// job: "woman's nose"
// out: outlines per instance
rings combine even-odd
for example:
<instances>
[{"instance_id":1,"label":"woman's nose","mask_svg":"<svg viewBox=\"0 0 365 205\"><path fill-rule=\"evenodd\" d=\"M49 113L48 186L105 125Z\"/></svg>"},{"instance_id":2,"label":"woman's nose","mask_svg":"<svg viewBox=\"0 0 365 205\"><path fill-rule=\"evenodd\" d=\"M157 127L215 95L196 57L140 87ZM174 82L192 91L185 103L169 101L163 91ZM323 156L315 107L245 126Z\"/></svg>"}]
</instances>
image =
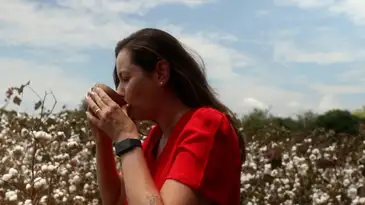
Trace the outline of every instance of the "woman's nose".
<instances>
[{"instance_id":1,"label":"woman's nose","mask_svg":"<svg viewBox=\"0 0 365 205\"><path fill-rule=\"evenodd\" d=\"M119 85L116 91L118 94L124 97L125 95L125 89L120 86Z\"/></svg>"}]
</instances>

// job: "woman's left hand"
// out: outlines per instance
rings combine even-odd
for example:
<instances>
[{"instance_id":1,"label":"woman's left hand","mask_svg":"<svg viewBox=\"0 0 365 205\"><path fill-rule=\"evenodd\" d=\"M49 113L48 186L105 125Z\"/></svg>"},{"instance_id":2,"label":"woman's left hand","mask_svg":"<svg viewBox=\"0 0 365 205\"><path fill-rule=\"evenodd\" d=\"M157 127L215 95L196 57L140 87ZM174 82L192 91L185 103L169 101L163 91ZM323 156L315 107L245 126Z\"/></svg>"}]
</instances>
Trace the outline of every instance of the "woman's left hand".
<instances>
[{"instance_id":1,"label":"woman's left hand","mask_svg":"<svg viewBox=\"0 0 365 205\"><path fill-rule=\"evenodd\" d=\"M101 89L97 87L88 93L87 98L87 102L90 110L86 112L87 118L89 122L105 132L113 141L118 142L123 140L127 138L140 138L135 124L127 114L127 106L121 107L115 102Z\"/></svg>"}]
</instances>

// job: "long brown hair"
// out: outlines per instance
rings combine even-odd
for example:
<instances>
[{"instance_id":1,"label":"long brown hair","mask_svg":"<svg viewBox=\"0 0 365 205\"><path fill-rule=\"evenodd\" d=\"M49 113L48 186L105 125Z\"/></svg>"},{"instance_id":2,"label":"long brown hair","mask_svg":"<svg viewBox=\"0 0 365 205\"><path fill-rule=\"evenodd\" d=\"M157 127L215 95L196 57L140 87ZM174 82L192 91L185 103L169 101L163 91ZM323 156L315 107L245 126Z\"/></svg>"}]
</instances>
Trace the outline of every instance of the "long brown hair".
<instances>
[{"instance_id":1,"label":"long brown hair","mask_svg":"<svg viewBox=\"0 0 365 205\"><path fill-rule=\"evenodd\" d=\"M131 54L131 59L134 64L139 66L146 72L152 72L155 67L155 65L159 59L164 59L169 63L171 68L170 73L170 79L168 83L181 101L186 105L192 108L196 108L205 106L214 108L225 114L230 121L238 136L239 144L241 151L241 156L242 164L245 160L245 154L246 156L244 135L239 129L240 123L235 114L216 97L216 94L208 83L206 77L204 63L199 64L197 60L192 57L189 53L177 39L168 33L158 29L149 28L145 28L134 33L117 43L115 50L115 56L117 56L122 49L127 49ZM113 77L116 88L119 83L119 79L117 75L116 66L113 73Z\"/></svg>"}]
</instances>

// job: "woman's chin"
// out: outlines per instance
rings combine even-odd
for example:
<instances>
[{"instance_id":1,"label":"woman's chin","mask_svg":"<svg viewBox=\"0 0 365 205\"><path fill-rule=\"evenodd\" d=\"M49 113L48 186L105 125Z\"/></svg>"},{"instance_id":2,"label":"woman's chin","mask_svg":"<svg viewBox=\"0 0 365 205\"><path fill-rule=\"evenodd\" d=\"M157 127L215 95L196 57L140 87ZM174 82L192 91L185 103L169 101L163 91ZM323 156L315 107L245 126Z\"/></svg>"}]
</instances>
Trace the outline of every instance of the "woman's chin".
<instances>
[{"instance_id":1,"label":"woman's chin","mask_svg":"<svg viewBox=\"0 0 365 205\"><path fill-rule=\"evenodd\" d=\"M143 120L143 116L142 116L140 111L139 113L139 109L137 109L131 106L128 111L128 116L135 121L139 121Z\"/></svg>"},{"instance_id":2,"label":"woman's chin","mask_svg":"<svg viewBox=\"0 0 365 205\"><path fill-rule=\"evenodd\" d=\"M132 120L137 121L141 121L150 120L146 112L142 112L137 110L132 110L129 112L129 116Z\"/></svg>"}]
</instances>

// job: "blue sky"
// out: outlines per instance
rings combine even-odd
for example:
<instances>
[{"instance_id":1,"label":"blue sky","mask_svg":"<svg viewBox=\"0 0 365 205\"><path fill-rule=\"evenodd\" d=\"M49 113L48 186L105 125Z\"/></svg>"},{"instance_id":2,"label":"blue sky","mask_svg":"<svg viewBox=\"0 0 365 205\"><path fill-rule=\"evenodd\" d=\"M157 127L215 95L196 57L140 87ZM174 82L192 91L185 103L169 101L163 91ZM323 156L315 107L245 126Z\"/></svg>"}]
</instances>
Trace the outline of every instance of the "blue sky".
<instances>
[{"instance_id":1,"label":"blue sky","mask_svg":"<svg viewBox=\"0 0 365 205\"><path fill-rule=\"evenodd\" d=\"M239 0L138 0L128 1L106 0L85 0L81 1L69 0L12 0L2 4L0 11L0 89L6 90L10 85L18 85L31 79L31 86L41 94L52 89L58 100L58 109L65 103L71 108L78 105L91 85L97 82L102 82L112 86L112 70L114 62L113 52L115 43L132 32L144 27L154 27L168 31L199 54L207 65L208 78L224 102L236 112L245 113L255 107L262 108L271 107L272 113L280 115L291 115L310 109L319 113L332 108L355 109L365 104L365 69L363 69L365 52L365 1L355 0L263 0L257 1ZM24 105L17 109L31 111L32 103L37 100L36 96L28 90L24 97Z\"/></svg>"}]
</instances>

